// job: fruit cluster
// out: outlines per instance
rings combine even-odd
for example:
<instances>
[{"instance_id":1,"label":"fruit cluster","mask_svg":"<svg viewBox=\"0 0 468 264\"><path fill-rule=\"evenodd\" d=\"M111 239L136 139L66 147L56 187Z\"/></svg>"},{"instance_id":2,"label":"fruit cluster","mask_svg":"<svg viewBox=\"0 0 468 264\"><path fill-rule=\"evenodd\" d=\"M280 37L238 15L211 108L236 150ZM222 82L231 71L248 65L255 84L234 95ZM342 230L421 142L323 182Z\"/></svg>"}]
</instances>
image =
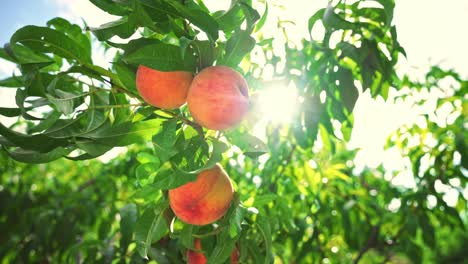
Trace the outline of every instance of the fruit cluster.
<instances>
[{"instance_id":1,"label":"fruit cluster","mask_svg":"<svg viewBox=\"0 0 468 264\"><path fill-rule=\"evenodd\" d=\"M192 73L183 71L163 72L140 65L137 71L136 80L137 88L142 98L149 104L162 109L177 109L187 102L189 112L197 123L208 129L217 130L224 130L234 127L240 123L247 113L249 106L248 84L240 73L230 68L223 66L214 66L206 68L193 77ZM221 218L227 211L232 201L234 191L229 176L218 163L212 168L205 170L198 174L196 180L169 191L169 199L170 205L175 215L184 222L193 225L206 225L214 222ZM201 251L201 241L196 239L194 245L197 251L187 250L188 263L206 263L206 258ZM239 252L236 248L231 256L231 263L238 263Z\"/></svg>"}]
</instances>

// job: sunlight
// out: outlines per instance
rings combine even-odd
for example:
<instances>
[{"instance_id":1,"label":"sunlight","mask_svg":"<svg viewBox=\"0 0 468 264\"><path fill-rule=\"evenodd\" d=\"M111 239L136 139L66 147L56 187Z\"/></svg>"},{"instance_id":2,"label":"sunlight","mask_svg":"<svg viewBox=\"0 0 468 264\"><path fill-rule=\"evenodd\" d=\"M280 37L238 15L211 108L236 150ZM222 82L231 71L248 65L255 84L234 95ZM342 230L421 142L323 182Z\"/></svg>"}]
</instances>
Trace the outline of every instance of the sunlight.
<instances>
[{"instance_id":1,"label":"sunlight","mask_svg":"<svg viewBox=\"0 0 468 264\"><path fill-rule=\"evenodd\" d=\"M295 85L291 81L290 85L286 86L274 85L265 89L260 91L258 95L258 110L263 120L278 124L289 123L298 103L297 100L297 94Z\"/></svg>"}]
</instances>

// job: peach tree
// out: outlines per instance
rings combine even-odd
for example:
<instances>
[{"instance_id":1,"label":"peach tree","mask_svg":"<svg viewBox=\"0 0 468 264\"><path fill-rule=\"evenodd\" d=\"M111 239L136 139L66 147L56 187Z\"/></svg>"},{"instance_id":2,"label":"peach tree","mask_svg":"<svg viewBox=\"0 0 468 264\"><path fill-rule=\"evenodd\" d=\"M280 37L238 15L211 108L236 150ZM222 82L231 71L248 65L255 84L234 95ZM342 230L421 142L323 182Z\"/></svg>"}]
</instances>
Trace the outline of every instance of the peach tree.
<instances>
[{"instance_id":1,"label":"peach tree","mask_svg":"<svg viewBox=\"0 0 468 264\"><path fill-rule=\"evenodd\" d=\"M310 14L308 35L299 44L288 40L287 22L277 18L277 34L286 38L278 53L275 37L267 38L263 32L271 3L266 1L234 0L227 9L213 12L200 0L89 0L99 8L120 18L95 28L78 26L62 18L53 18L44 26L28 25L17 30L0 50L0 58L18 65L11 77L0 80L1 89L16 89L15 108L0 106L0 115L14 119L11 125L0 124L0 234L0 258L7 263L69 263L303 263L455 262L463 258L462 240L466 244L466 207L467 169L466 94L468 82L455 72L433 66L422 81L396 74L398 59L406 55L398 40L393 22L394 0L331 1L329 5ZM353 109L360 93L369 91L372 96L386 99L393 88L400 100L413 96L415 105L425 105L429 100L420 94L430 89L442 91L436 99L436 109L449 109L452 118L441 124L429 116L423 116L423 122L397 130L386 145L397 149L409 160L416 188L396 186L392 180L399 172L380 167L357 170L353 162L357 150L347 148L353 126ZM184 72L195 76L212 66L231 68L244 78L250 89L249 112L228 126L193 115L189 100L197 101L196 108L205 113L231 115L237 106L209 108L205 95L166 107L149 103L137 85L137 71L139 67L158 72ZM194 225L180 219L171 207L169 193L195 182L199 174L222 165L232 184L234 192L225 211L215 222ZM262 117L254 111L265 87L270 82L293 83L297 93L297 109L290 124L269 123L264 127L266 138L259 139L252 130ZM459 193L456 205L448 205L439 186L453 189ZM103 49L114 57L109 65L96 64L95 49ZM116 149L122 152L118 157L104 163L99 157ZM272 69L274 81L264 78L266 69ZM323 34L316 34L315 27L323 27ZM218 191L210 200L225 195ZM168 95L175 87L161 92ZM257 57L266 58L264 63L258 62ZM388 205L397 200L398 207ZM218 97L214 88L211 98ZM430 136L436 143L423 139Z\"/></svg>"}]
</instances>

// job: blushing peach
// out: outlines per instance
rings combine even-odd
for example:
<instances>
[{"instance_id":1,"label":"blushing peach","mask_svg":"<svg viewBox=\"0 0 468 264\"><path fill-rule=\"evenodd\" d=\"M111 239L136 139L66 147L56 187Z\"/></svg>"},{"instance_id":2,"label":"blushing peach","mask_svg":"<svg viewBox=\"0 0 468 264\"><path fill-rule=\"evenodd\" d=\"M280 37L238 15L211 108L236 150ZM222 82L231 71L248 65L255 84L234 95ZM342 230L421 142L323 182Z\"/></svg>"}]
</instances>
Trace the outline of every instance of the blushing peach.
<instances>
[{"instance_id":1,"label":"blushing peach","mask_svg":"<svg viewBox=\"0 0 468 264\"><path fill-rule=\"evenodd\" d=\"M196 181L190 182L175 189L169 190L169 200L171 208L177 217L186 223L194 225L206 225L214 222L222 217L226 212L230 206L233 196L233 188L230 179L224 170L217 163L213 168L205 170L198 174Z\"/></svg>"},{"instance_id":2,"label":"blushing peach","mask_svg":"<svg viewBox=\"0 0 468 264\"><path fill-rule=\"evenodd\" d=\"M225 66L213 66L203 69L194 79L189 90L187 100L189 111L197 123L209 129L218 130L224 130L234 127L240 123L247 113L249 108L249 99L248 84L239 72Z\"/></svg>"},{"instance_id":3,"label":"blushing peach","mask_svg":"<svg viewBox=\"0 0 468 264\"><path fill-rule=\"evenodd\" d=\"M193 74L189 72L179 71L166 72L153 69L140 65L138 68L136 76L136 85L141 97L149 104L164 109L175 109L180 107L186 102L188 90L193 79Z\"/></svg>"},{"instance_id":4,"label":"blushing peach","mask_svg":"<svg viewBox=\"0 0 468 264\"><path fill-rule=\"evenodd\" d=\"M201 252L190 250L188 250L187 253L187 258L188 264L204 264L208 261L207 260L204 254ZM202 248L200 239L195 239L194 242L194 248L200 251L202 250Z\"/></svg>"},{"instance_id":5,"label":"blushing peach","mask_svg":"<svg viewBox=\"0 0 468 264\"><path fill-rule=\"evenodd\" d=\"M235 247L231 254L230 259L230 263L233 264L239 264L240 252L238 248L236 247Z\"/></svg>"}]
</instances>

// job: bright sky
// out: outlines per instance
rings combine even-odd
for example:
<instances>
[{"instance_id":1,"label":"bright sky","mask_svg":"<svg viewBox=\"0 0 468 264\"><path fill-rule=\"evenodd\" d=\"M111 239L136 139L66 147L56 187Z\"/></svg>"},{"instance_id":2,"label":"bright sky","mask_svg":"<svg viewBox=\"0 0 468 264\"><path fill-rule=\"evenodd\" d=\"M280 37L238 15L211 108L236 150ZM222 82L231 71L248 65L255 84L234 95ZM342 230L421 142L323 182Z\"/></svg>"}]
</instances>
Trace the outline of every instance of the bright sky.
<instances>
[{"instance_id":1,"label":"bright sky","mask_svg":"<svg viewBox=\"0 0 468 264\"><path fill-rule=\"evenodd\" d=\"M399 41L408 54L408 60L401 63L399 70L403 72L411 72L416 75L424 73L433 63L456 69L463 77L468 77L466 65L468 58L468 34L463 34L468 24L468 0L449 0L445 1L431 0L396 0L394 22L397 26ZM396 104L392 101L374 100L365 94L359 97L355 110L355 127L350 145L361 149L355 162L358 167L367 166L374 167L384 161L388 167L401 169L409 165L393 150L384 151L383 146L386 137L402 124L414 121L414 112L408 104L400 103ZM29 24L44 25L47 20L55 16L61 16L80 24L83 18L91 27L116 19L95 7L88 0L17 0L4 2L0 11L0 42L6 43L13 32L22 26ZM296 25L290 25L288 31L291 38L307 36L307 20L318 9L327 5L327 0L306 1L302 0L270 0L269 12L270 18L263 30L266 35L279 36L275 30L276 22L275 17L279 16L284 20L296 21ZM262 106L263 112L270 112L270 118L278 114L284 123L289 117L283 112L293 112L295 94L287 92L289 87L273 87L263 96L267 99ZM0 106L14 107L14 89L0 89ZM208 7L213 11L228 8L230 0L204 0ZM0 78L11 74L15 66L2 60L0 64ZM290 107L283 107L282 112L278 112L278 100L289 103ZM407 187L413 187L414 181L407 177L401 183ZM13 121L0 116L0 122L9 123ZM98 63L106 63L102 57ZM259 12L263 12L262 4Z\"/></svg>"}]
</instances>

